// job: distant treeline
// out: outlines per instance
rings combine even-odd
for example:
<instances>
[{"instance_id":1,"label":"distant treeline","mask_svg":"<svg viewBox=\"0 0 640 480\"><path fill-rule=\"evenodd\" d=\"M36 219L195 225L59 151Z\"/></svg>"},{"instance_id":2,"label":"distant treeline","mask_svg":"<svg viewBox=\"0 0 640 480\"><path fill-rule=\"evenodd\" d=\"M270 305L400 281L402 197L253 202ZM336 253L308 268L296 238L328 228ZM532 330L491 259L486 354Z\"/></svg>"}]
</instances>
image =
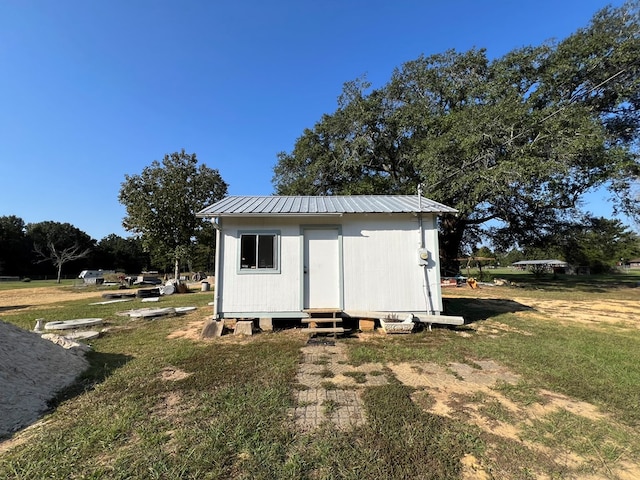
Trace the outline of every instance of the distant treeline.
<instances>
[{"instance_id":1,"label":"distant treeline","mask_svg":"<svg viewBox=\"0 0 640 480\"><path fill-rule=\"evenodd\" d=\"M14 216L0 216L0 275L13 276L35 279L56 279L59 271L52 258L50 251L59 253L65 249L75 249L75 254L82 254L81 258L71 259L63 263L61 278L75 278L83 269L101 269L133 274L148 270L156 270L162 272L172 272L173 263L170 256L161 252L150 252L145 249L141 238L131 237L125 238L111 234L98 241L71 225L54 222L45 222L26 224L21 218ZM184 264L189 270L208 271L213 270L213 245L196 245L192 247L191 258Z\"/></svg>"}]
</instances>

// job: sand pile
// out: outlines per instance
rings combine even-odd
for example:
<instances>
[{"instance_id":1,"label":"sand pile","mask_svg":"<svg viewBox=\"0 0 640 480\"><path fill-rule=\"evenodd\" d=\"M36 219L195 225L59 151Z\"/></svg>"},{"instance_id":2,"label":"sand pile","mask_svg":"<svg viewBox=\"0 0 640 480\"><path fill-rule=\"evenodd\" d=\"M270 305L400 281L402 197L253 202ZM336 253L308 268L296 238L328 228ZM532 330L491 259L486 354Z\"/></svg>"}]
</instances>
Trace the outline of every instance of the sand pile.
<instances>
[{"instance_id":1,"label":"sand pile","mask_svg":"<svg viewBox=\"0 0 640 480\"><path fill-rule=\"evenodd\" d=\"M38 334L24 330L16 326L0 321L0 438L34 422L48 407L48 402L62 389L72 384L77 377L89 366L82 349L72 348L68 349L42 338Z\"/></svg>"}]
</instances>

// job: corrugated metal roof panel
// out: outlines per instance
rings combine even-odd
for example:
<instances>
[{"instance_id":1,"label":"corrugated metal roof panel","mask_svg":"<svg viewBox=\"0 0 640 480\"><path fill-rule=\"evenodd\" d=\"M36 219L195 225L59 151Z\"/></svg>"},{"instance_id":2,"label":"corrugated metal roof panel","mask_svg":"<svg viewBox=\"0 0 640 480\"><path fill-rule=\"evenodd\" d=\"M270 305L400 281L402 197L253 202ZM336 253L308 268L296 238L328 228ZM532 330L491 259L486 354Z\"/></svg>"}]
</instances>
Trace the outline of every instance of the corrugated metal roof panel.
<instances>
[{"instance_id":1,"label":"corrugated metal roof panel","mask_svg":"<svg viewBox=\"0 0 640 480\"><path fill-rule=\"evenodd\" d=\"M512 265L520 266L537 265L568 265L568 263L564 261L556 259L548 259L546 260L528 260L520 261L512 263Z\"/></svg>"},{"instance_id":2,"label":"corrugated metal roof panel","mask_svg":"<svg viewBox=\"0 0 640 480\"><path fill-rule=\"evenodd\" d=\"M229 196L204 209L196 214L200 217L256 215L302 215L325 214L361 213L410 213L420 211L424 213L455 213L456 210L424 197L419 201L417 196L405 195L355 195L351 196Z\"/></svg>"}]
</instances>

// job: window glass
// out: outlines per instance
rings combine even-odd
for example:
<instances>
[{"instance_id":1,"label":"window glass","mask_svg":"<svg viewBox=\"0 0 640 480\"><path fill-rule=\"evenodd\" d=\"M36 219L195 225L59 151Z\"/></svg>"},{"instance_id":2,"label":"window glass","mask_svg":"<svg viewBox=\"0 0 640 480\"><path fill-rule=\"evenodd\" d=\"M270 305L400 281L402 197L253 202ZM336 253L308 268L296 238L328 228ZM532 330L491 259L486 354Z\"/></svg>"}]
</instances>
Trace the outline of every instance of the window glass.
<instances>
[{"instance_id":1,"label":"window glass","mask_svg":"<svg viewBox=\"0 0 640 480\"><path fill-rule=\"evenodd\" d=\"M242 234L240 240L240 269L277 269L277 234Z\"/></svg>"},{"instance_id":2,"label":"window glass","mask_svg":"<svg viewBox=\"0 0 640 480\"><path fill-rule=\"evenodd\" d=\"M275 235L258 235L258 247L257 251L258 259L258 268L275 268Z\"/></svg>"},{"instance_id":3,"label":"window glass","mask_svg":"<svg viewBox=\"0 0 640 480\"><path fill-rule=\"evenodd\" d=\"M241 235L241 268L245 269L256 268L256 235Z\"/></svg>"}]
</instances>

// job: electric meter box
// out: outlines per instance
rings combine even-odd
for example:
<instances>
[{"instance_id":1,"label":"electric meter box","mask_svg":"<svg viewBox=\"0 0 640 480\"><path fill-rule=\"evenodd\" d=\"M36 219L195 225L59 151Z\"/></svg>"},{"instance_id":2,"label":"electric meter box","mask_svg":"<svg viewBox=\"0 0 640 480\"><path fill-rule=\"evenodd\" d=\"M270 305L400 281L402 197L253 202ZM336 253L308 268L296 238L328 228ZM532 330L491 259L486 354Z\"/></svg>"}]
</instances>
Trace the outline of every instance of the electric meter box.
<instances>
[{"instance_id":1,"label":"electric meter box","mask_svg":"<svg viewBox=\"0 0 640 480\"><path fill-rule=\"evenodd\" d=\"M429 255L428 250L424 248L420 248L418 251L418 255L419 263L420 266L426 266L428 265Z\"/></svg>"}]
</instances>

